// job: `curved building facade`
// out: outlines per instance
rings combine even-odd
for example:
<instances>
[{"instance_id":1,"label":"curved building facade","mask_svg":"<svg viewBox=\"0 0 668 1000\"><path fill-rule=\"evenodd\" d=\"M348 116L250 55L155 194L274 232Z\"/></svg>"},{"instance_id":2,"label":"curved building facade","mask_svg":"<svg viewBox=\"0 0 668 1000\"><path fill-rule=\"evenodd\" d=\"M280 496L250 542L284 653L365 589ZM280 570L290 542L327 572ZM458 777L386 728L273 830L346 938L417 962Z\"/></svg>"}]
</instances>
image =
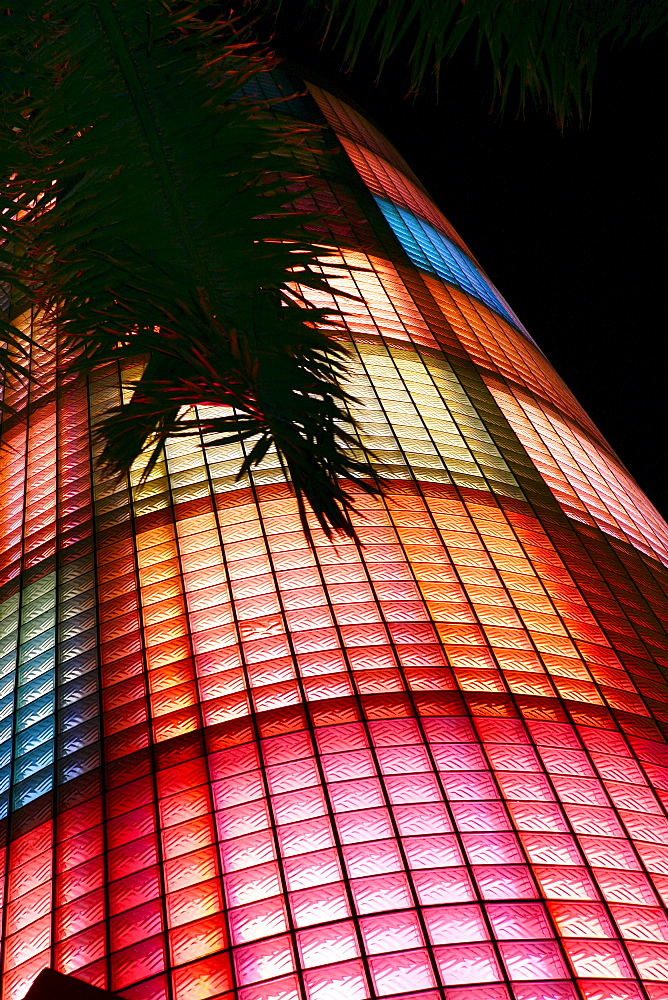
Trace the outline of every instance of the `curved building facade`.
<instances>
[{"instance_id":1,"label":"curved building facade","mask_svg":"<svg viewBox=\"0 0 668 1000\"><path fill-rule=\"evenodd\" d=\"M147 480L111 485L94 474L90 423L119 396L119 372L108 365L85 385L61 366L58 344L43 343L32 355L36 380L10 399L27 419L5 422L0 505L0 751L3 1000L18 1000L45 965L137 1000L668 1000L668 529L398 154L356 111L317 87L291 104L298 116L324 121L341 150L337 175L324 178L313 199L333 214L348 251L323 250L322 265L341 294L341 333L352 349L351 385L364 444L378 456L386 486L381 499L358 495L358 540L327 540L314 523L310 545L275 455L248 479L236 482L240 449L174 440ZM259 84L270 97L282 81L275 76Z\"/></svg>"}]
</instances>

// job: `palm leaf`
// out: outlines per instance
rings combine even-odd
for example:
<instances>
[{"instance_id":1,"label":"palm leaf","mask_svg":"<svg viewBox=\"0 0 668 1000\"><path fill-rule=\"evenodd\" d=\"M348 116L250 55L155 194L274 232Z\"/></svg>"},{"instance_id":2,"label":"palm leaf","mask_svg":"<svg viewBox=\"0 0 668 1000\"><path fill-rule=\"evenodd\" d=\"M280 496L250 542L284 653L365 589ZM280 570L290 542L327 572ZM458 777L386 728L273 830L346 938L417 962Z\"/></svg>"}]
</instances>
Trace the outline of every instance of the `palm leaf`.
<instances>
[{"instance_id":1,"label":"palm leaf","mask_svg":"<svg viewBox=\"0 0 668 1000\"><path fill-rule=\"evenodd\" d=\"M365 0L332 0L325 6L322 0L304 0L304 10L323 26L324 33L342 46L345 63L351 68L362 60L374 60L381 72L400 47L407 56L411 90L422 89L429 74L438 77L440 66L454 55L468 36L476 38L479 58L485 52L491 64L496 98L503 109L510 99L522 109L527 99L547 105L561 125L572 113L584 118L590 101L598 54L602 43L621 44L644 39L660 31L668 25L668 8L662 0L469 0Z\"/></svg>"},{"instance_id":2,"label":"palm leaf","mask_svg":"<svg viewBox=\"0 0 668 1000\"><path fill-rule=\"evenodd\" d=\"M315 182L308 169L325 158L318 129L281 119L267 103L242 97L244 85L273 64L229 22L205 22L199 1L169 6L158 1L49 0L45 3L18 2L0 22L0 51L4 56L2 149L0 159L6 205L14 206L5 223L10 249L1 261L4 270L70 347L74 363L86 369L113 358L129 364L141 357L146 363L127 406L106 416L97 431L103 438L102 461L111 472L125 472L144 449L159 449L167 436L201 433L184 409L200 402L223 408L208 429L228 440L256 440L242 473L274 443L297 492L304 521L307 500L324 528L351 532L350 501L340 480L361 477L364 489L375 490L372 468L354 451L355 429L346 409L350 400L342 386L346 354L334 336L336 318L308 305L309 292L329 292L309 232L321 224L320 214L299 208ZM297 267L301 292L294 288Z\"/></svg>"}]
</instances>

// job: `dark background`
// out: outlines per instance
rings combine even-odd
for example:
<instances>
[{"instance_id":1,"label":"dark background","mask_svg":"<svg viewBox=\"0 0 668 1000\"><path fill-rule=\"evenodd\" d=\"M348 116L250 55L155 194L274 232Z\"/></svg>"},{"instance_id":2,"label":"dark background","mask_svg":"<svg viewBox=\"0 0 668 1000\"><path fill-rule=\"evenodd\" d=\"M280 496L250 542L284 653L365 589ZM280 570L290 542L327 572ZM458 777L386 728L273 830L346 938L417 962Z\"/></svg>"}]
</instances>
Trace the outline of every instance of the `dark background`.
<instances>
[{"instance_id":1,"label":"dark background","mask_svg":"<svg viewBox=\"0 0 668 1000\"><path fill-rule=\"evenodd\" d=\"M284 16L271 41L278 53L325 77L358 102L402 153L503 294L664 517L668 517L668 469L665 464L668 399L666 389L664 296L666 292L664 241L667 210L663 153L666 131L668 43L662 38L602 51L594 87L591 119L582 127L576 120L561 133L547 112L528 109L519 116L516 103L502 117L492 109L491 72L484 60L476 67L474 45L464 48L442 74L439 96L429 84L417 100L406 96L405 56L394 59L376 84L376 65L370 62L345 75L330 43L320 48L318 33L284 8Z\"/></svg>"}]
</instances>

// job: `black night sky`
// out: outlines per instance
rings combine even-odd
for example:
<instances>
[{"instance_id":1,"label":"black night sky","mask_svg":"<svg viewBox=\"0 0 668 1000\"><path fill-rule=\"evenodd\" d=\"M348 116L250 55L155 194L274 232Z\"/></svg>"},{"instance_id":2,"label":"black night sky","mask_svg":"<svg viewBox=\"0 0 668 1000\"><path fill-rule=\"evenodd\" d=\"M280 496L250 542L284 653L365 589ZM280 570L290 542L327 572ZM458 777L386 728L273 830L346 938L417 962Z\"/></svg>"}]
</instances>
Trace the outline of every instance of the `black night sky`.
<instances>
[{"instance_id":1,"label":"black night sky","mask_svg":"<svg viewBox=\"0 0 668 1000\"><path fill-rule=\"evenodd\" d=\"M668 45L662 38L603 53L595 83L592 121L584 128L572 124L562 135L545 112L530 111L518 118L514 108L501 119L491 109L491 75L484 64L476 68L473 50L462 52L443 74L439 99L427 87L419 99L405 98L407 83L401 58L396 59L377 83L372 63L344 76L339 70L340 60L318 46L317 37L286 17L273 41L279 53L326 77L358 102L396 145L653 502L668 518L668 474L665 442L668 405L665 362L665 259L666 203L663 152L668 94Z\"/></svg>"}]
</instances>

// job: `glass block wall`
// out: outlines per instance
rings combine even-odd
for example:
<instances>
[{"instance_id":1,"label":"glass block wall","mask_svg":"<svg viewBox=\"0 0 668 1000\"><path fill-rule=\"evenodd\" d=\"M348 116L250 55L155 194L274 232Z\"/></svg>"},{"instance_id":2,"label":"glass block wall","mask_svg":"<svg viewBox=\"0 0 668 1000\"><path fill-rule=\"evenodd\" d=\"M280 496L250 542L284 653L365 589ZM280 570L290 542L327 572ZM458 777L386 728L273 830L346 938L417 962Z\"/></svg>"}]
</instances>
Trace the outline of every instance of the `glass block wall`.
<instances>
[{"instance_id":1,"label":"glass block wall","mask_svg":"<svg viewBox=\"0 0 668 1000\"><path fill-rule=\"evenodd\" d=\"M240 449L180 440L169 444L149 479L111 485L93 471L90 422L121 394L118 370L108 365L86 384L62 365L57 344L44 342L33 353L34 382L9 394L24 420L5 419L0 492L0 724L2 999L16 1000L45 965L138 1000L668 1000L668 635L668 529L401 158L359 113L315 86L289 110L328 123L331 141L342 147L336 170L311 197L334 215L332 245L343 235L346 251L323 250L322 265L341 294L341 332L352 354L351 385L363 442L377 454L386 485L382 499L358 495L358 541L325 538L314 523L310 546L275 455L239 483ZM260 83L268 97L282 84L275 76Z\"/></svg>"}]
</instances>

